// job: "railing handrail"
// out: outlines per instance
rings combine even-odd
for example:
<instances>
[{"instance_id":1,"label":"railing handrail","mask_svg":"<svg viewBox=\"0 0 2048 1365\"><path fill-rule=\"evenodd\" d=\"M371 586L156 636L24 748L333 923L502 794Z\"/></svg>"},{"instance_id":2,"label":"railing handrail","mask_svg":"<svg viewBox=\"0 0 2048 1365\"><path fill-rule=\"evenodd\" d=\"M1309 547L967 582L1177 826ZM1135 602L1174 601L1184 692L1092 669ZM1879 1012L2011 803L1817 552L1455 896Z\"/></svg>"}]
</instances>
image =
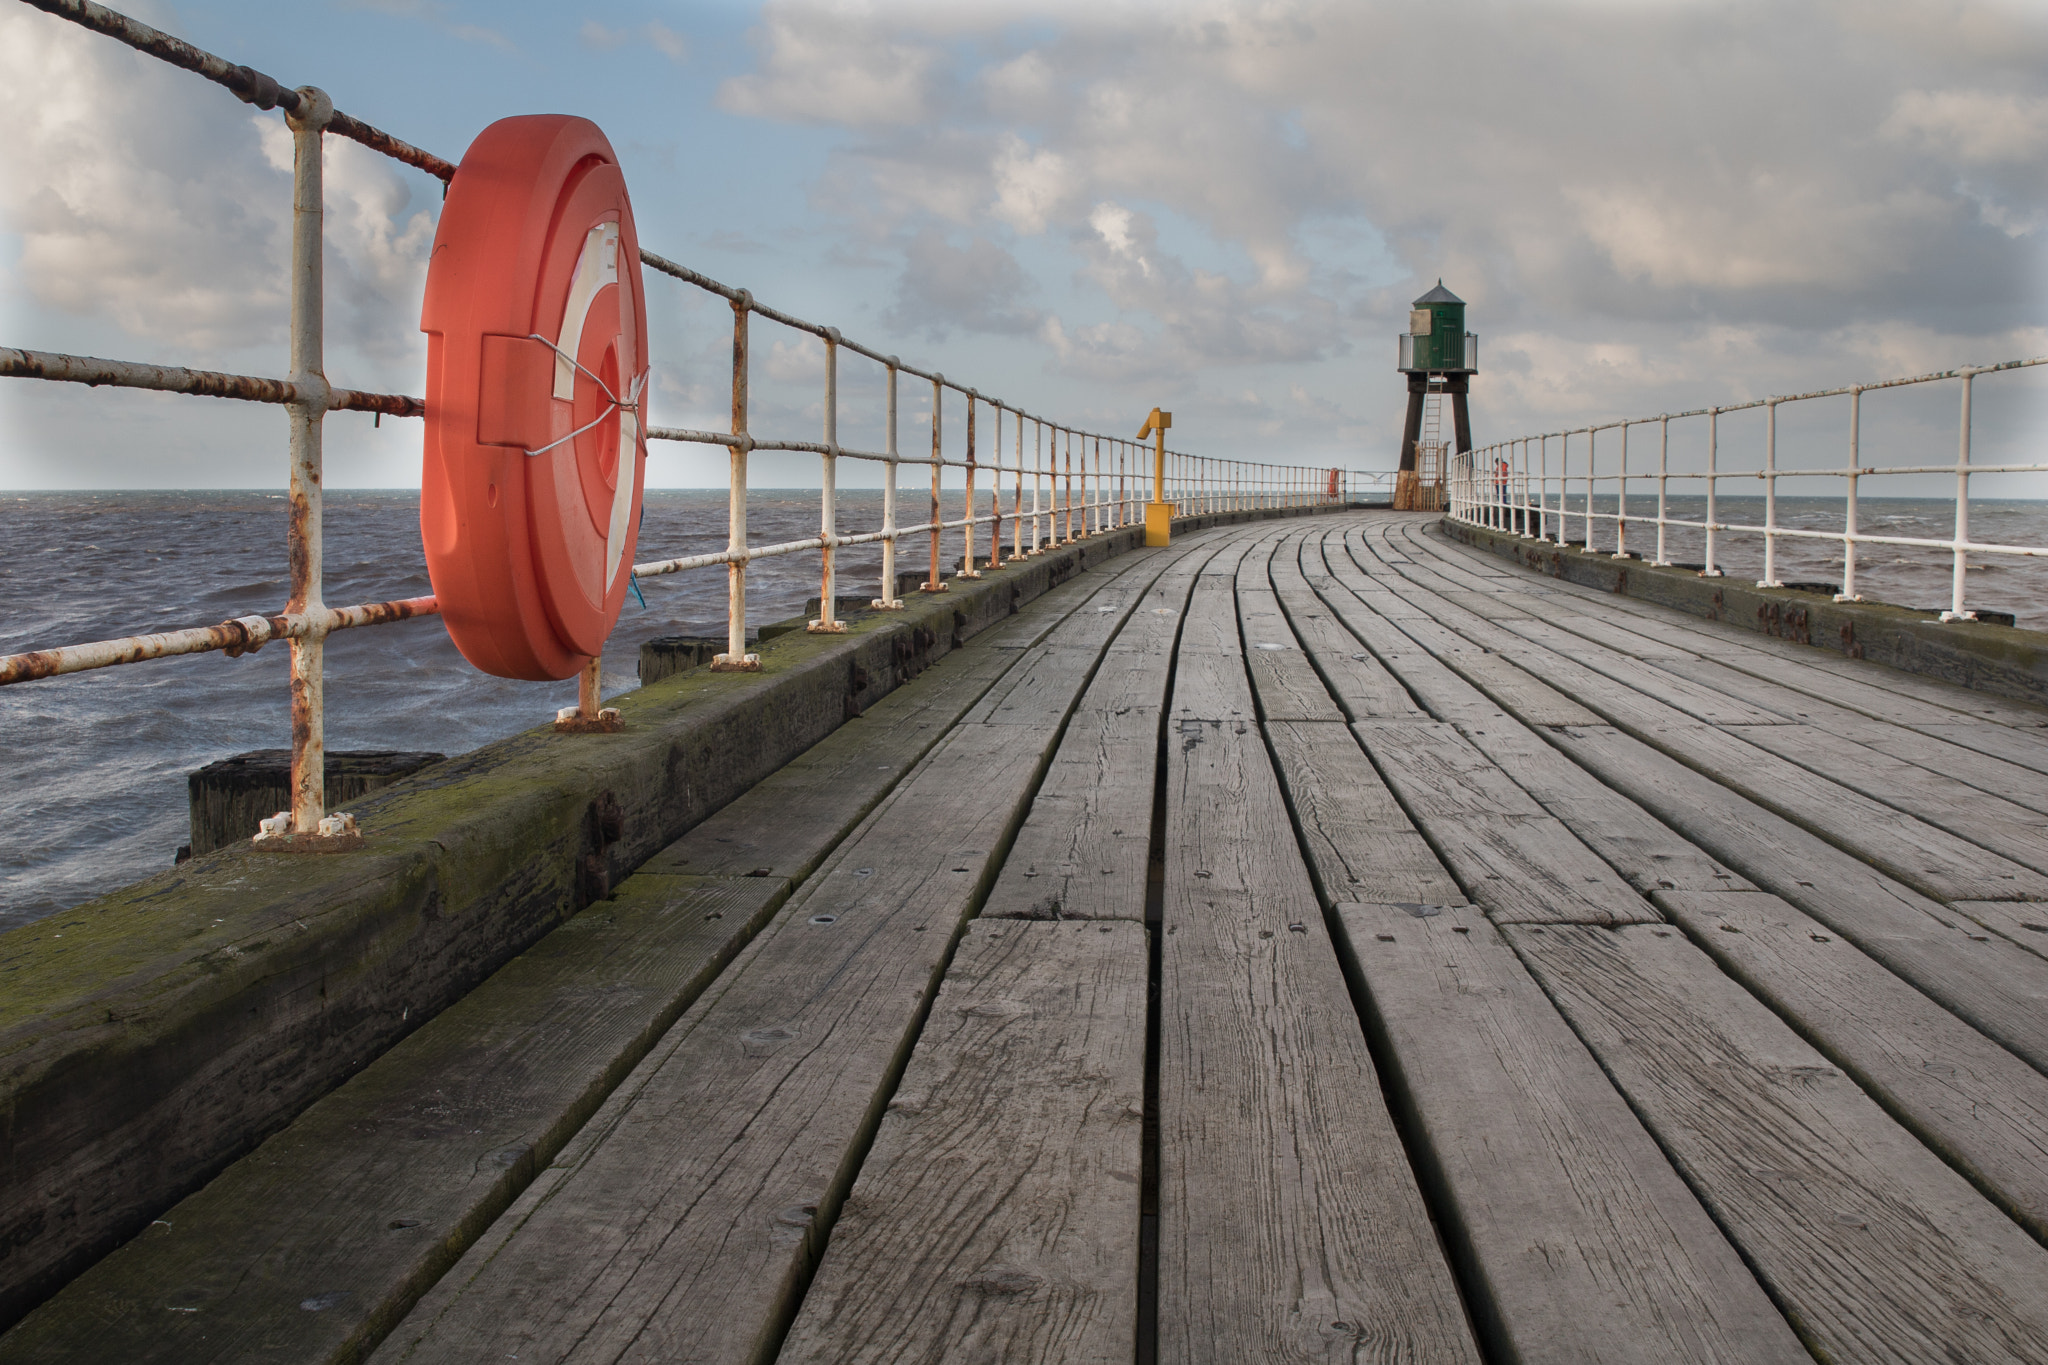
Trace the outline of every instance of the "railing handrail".
<instances>
[{"instance_id":1,"label":"railing handrail","mask_svg":"<svg viewBox=\"0 0 2048 1365\"><path fill-rule=\"evenodd\" d=\"M2048 472L2048 462L1977 464L1971 460L1974 382L1980 377L2048 365L2048 357L2034 357L1854 384L1519 436L1458 453L1453 462L1450 516L1462 522L1518 532L1533 539L1566 541L1569 518L1580 518L1584 546L1592 550L1594 522L1613 525L1615 556L1625 556L1629 524L1653 521L1657 529L1654 564L1667 564L1667 531L1674 526L1701 530L1705 544L1702 575L1719 577L1717 534L1725 531L1763 536L1764 568L1758 587L1778 587L1777 548L1780 539L1837 541L1842 547L1843 580L1836 600L1862 600L1856 586L1856 548L1865 544L1948 550L1953 555L1950 603L1941 621L1976 620L1966 601L1970 554L2048 558L2048 547L1976 541L1969 533L1970 479L1980 475ZM1952 463L1866 464L1861 449L1861 399L1866 392L1957 380L1961 387L1956 459ZM1955 476L1953 532L1945 539L1867 534L1857 525L1861 480L1866 477L1947 474ZM1784 467L1778 463L1777 411L1788 404L1848 396L1850 400L1847 463L1835 468ZM1834 532L1778 524L1778 486L1784 480L1842 479L1843 529ZM1758 408L1766 412L1762 458L1757 469L1722 468L1719 417ZM1762 482L1766 516L1761 526L1721 519L1716 505L1721 483L1729 480ZM1670 427L1675 420L1708 418L1706 468L1679 470L1670 468ZM1703 519L1672 517L1668 500L1672 480L1704 481L1707 507ZM1659 453L1655 470L1629 468L1627 443L1631 429L1656 426ZM1656 482L1657 515L1631 517L1627 509L1630 484ZM1610 471L1598 467L1600 432L1621 432L1620 451ZM1613 486L1614 511L1594 507L1595 489ZM1584 470L1571 469L1573 436L1584 437ZM1549 471L1550 441L1559 442L1558 472ZM1571 508L1573 484L1579 488L1580 507Z\"/></svg>"}]
</instances>

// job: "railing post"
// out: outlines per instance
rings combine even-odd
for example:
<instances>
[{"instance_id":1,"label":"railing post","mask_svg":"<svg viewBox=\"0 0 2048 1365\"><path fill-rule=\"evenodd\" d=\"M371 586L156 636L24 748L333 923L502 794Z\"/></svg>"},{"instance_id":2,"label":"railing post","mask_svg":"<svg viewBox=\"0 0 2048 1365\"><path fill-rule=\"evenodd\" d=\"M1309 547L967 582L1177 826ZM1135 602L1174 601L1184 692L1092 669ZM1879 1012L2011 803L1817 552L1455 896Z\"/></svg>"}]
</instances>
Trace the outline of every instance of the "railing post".
<instances>
[{"instance_id":1,"label":"railing post","mask_svg":"<svg viewBox=\"0 0 2048 1365\"><path fill-rule=\"evenodd\" d=\"M1707 504L1705 520L1704 549L1702 576L1711 577L1723 576L1715 561L1717 505L1718 419L1719 407L1710 407L1708 411L1709 419L1709 443L1707 467Z\"/></svg>"},{"instance_id":2,"label":"railing post","mask_svg":"<svg viewBox=\"0 0 2048 1365\"><path fill-rule=\"evenodd\" d=\"M1776 547L1776 412L1777 402L1773 400L1765 403L1767 429L1764 479L1766 488L1765 555L1764 577L1757 582L1758 587L1773 588L1782 587L1775 569Z\"/></svg>"},{"instance_id":3,"label":"railing post","mask_svg":"<svg viewBox=\"0 0 2048 1365\"><path fill-rule=\"evenodd\" d=\"M982 576L975 566L978 455L977 448L977 391L969 388L965 393L967 404L966 431L966 467L964 481L963 553L959 578L978 579Z\"/></svg>"},{"instance_id":4,"label":"railing post","mask_svg":"<svg viewBox=\"0 0 2048 1365\"><path fill-rule=\"evenodd\" d=\"M1624 421L1621 426L1621 444L1618 483L1617 520L1617 537L1613 557L1619 559L1627 558L1625 543L1626 513L1626 494L1629 422Z\"/></svg>"},{"instance_id":5,"label":"railing post","mask_svg":"<svg viewBox=\"0 0 2048 1365\"><path fill-rule=\"evenodd\" d=\"M1585 479L1585 499L1583 525L1583 548L1589 554L1596 552L1593 533L1595 484L1597 460L1597 429L1589 428L1587 432L1587 469Z\"/></svg>"},{"instance_id":6,"label":"railing post","mask_svg":"<svg viewBox=\"0 0 2048 1365\"><path fill-rule=\"evenodd\" d=\"M1660 417L1660 440L1657 482L1658 494L1656 564L1665 565L1669 564L1666 539L1669 416Z\"/></svg>"},{"instance_id":7,"label":"railing post","mask_svg":"<svg viewBox=\"0 0 2048 1365\"><path fill-rule=\"evenodd\" d=\"M1024 471L1022 445L1022 430L1025 418L1021 411L1017 411L1015 417L1015 436L1014 440L1015 478L1012 512L1013 546L1012 559L1021 559L1024 555L1022 497Z\"/></svg>"},{"instance_id":8,"label":"railing post","mask_svg":"<svg viewBox=\"0 0 2048 1365\"><path fill-rule=\"evenodd\" d=\"M943 376L934 374L931 422L931 452L930 533L929 572L927 581L920 586L920 591L932 593L947 591L949 586L944 580L941 569L941 525L943 518L941 480L943 467L942 454L942 398L944 386Z\"/></svg>"},{"instance_id":9,"label":"railing post","mask_svg":"<svg viewBox=\"0 0 2048 1365\"><path fill-rule=\"evenodd\" d=\"M822 555L820 617L807 623L807 630L812 633L843 633L847 626L836 618L836 461L838 453L837 430L837 353L840 335L836 328L826 328L825 333L824 454L821 458L821 525Z\"/></svg>"},{"instance_id":10,"label":"railing post","mask_svg":"<svg viewBox=\"0 0 2048 1365\"><path fill-rule=\"evenodd\" d=\"M991 520L987 569L993 570L1001 567L1001 499L1002 406L993 402L995 429L990 448L993 453L990 468Z\"/></svg>"},{"instance_id":11,"label":"railing post","mask_svg":"<svg viewBox=\"0 0 2048 1365\"><path fill-rule=\"evenodd\" d=\"M1845 505L1843 580L1840 593L1835 596L1836 601L1861 601L1855 586L1856 564L1856 538L1859 526L1858 502L1860 467L1860 398L1862 390L1860 386L1850 390L1851 403L1849 441L1849 461Z\"/></svg>"},{"instance_id":12,"label":"railing post","mask_svg":"<svg viewBox=\"0 0 2048 1365\"><path fill-rule=\"evenodd\" d=\"M1965 370L1962 375L1962 388L1954 519L1952 595L1951 608L1940 616L1941 621L1976 620L1975 614L1966 608L1966 578L1969 555L1965 547L1969 539L1969 488L1972 433L1972 399L1975 370Z\"/></svg>"},{"instance_id":13,"label":"railing post","mask_svg":"<svg viewBox=\"0 0 2048 1365\"><path fill-rule=\"evenodd\" d=\"M294 142L294 194L291 249L289 378L304 396L290 406L288 555L292 580L286 613L304 615L312 628L304 638L292 638L290 649L292 739L290 832L299 835L324 834L324 730L323 427L328 388L324 375L324 242L323 133L333 113L332 101L318 88L304 87L297 109L286 115Z\"/></svg>"},{"instance_id":14,"label":"railing post","mask_svg":"<svg viewBox=\"0 0 2048 1365\"><path fill-rule=\"evenodd\" d=\"M882 596L871 603L872 608L883 610L900 610L904 606L897 594L897 575L896 564L897 536L896 511L898 459L898 358L892 355L886 363L886 446L882 555Z\"/></svg>"},{"instance_id":15,"label":"railing post","mask_svg":"<svg viewBox=\"0 0 2048 1365\"><path fill-rule=\"evenodd\" d=\"M713 671L757 671L760 666L759 655L746 653L746 599L748 463L751 444L748 434L749 358L749 321L753 297L743 289L732 303L734 317L731 394L731 432L737 438L729 448L730 466L728 496L728 651L715 656L710 666Z\"/></svg>"},{"instance_id":16,"label":"railing post","mask_svg":"<svg viewBox=\"0 0 2048 1365\"><path fill-rule=\"evenodd\" d=\"M1530 498L1531 470L1526 436L1517 441L1518 480L1521 510L1520 534L1524 537L1533 537L1536 533L1534 526L1534 509Z\"/></svg>"},{"instance_id":17,"label":"railing post","mask_svg":"<svg viewBox=\"0 0 2048 1365\"><path fill-rule=\"evenodd\" d=\"M1042 419L1033 417L1034 453L1032 472L1032 497L1029 553L1036 556L1040 551L1040 492L1043 479L1044 453L1044 427Z\"/></svg>"}]
</instances>

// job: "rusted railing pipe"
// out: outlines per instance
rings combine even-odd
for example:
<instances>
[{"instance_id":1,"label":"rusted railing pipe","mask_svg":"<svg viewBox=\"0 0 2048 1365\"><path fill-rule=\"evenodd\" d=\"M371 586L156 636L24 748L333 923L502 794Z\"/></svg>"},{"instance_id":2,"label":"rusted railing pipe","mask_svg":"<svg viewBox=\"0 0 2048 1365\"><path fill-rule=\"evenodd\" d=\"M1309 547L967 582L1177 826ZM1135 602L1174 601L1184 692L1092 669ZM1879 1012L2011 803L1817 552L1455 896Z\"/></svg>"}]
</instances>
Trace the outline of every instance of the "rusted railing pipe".
<instances>
[{"instance_id":1,"label":"rusted railing pipe","mask_svg":"<svg viewBox=\"0 0 2048 1365\"><path fill-rule=\"evenodd\" d=\"M435 597L425 597L325 609L318 613L283 613L272 616L253 615L232 619L213 626L140 635L0 656L0 686L159 658L219 651L234 656L254 652L273 640L299 640L350 628L391 623L439 613Z\"/></svg>"},{"instance_id":2,"label":"rusted railing pipe","mask_svg":"<svg viewBox=\"0 0 2048 1365\"><path fill-rule=\"evenodd\" d=\"M301 404L321 398L319 393L305 391L291 381L144 363L11 348L0 348L0 377L32 378L94 386L120 387L286 405ZM404 417L422 417L425 403L418 398L329 387L323 396L328 411L346 410Z\"/></svg>"}]
</instances>

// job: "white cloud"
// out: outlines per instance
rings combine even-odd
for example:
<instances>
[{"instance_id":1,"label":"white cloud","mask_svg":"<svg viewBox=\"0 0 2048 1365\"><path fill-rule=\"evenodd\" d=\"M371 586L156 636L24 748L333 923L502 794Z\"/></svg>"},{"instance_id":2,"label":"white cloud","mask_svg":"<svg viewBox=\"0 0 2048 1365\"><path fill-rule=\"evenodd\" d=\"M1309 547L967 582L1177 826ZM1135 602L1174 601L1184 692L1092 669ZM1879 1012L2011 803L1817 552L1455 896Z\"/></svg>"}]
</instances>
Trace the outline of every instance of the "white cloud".
<instances>
[{"instance_id":1,"label":"white cloud","mask_svg":"<svg viewBox=\"0 0 2048 1365\"><path fill-rule=\"evenodd\" d=\"M1033 236L1046 232L1049 218L1059 215L1075 191L1075 177L1065 157L1056 152L1033 148L1013 134L1004 139L993 163L994 201L991 212L1022 235Z\"/></svg>"},{"instance_id":2,"label":"white cloud","mask_svg":"<svg viewBox=\"0 0 2048 1365\"><path fill-rule=\"evenodd\" d=\"M718 91L719 106L738 114L795 122L835 123L864 128L912 125L930 114L932 77L941 55L934 46L892 38L868 8L840 4L810 5L770 3L764 11L762 70L726 81Z\"/></svg>"},{"instance_id":3,"label":"white cloud","mask_svg":"<svg viewBox=\"0 0 2048 1365\"><path fill-rule=\"evenodd\" d=\"M14 286L41 307L79 318L105 318L138 343L127 355L186 360L282 343L286 324L292 140L280 114L253 112L202 82L96 36L35 14L0 13L0 123L11 131L0 143L0 220L21 237ZM337 377L351 365L417 387L418 303L434 227L432 208L411 208L412 193L393 163L343 138L325 139L327 333Z\"/></svg>"}]
</instances>

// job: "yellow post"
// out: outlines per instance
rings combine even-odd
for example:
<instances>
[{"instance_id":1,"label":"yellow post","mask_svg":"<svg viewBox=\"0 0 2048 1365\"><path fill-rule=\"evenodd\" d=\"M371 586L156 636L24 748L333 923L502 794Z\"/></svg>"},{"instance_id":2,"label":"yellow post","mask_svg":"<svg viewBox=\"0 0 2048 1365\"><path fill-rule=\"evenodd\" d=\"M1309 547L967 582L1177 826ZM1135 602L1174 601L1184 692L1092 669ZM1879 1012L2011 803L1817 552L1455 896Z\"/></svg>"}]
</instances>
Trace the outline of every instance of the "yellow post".
<instances>
[{"instance_id":1,"label":"yellow post","mask_svg":"<svg viewBox=\"0 0 2048 1365\"><path fill-rule=\"evenodd\" d=\"M1155 496L1145 507L1145 544L1149 547L1169 545L1173 506L1165 501L1165 470L1166 454L1164 444L1165 431L1172 426L1172 414L1155 407L1149 414L1137 435L1139 440L1151 434L1155 439Z\"/></svg>"}]
</instances>

